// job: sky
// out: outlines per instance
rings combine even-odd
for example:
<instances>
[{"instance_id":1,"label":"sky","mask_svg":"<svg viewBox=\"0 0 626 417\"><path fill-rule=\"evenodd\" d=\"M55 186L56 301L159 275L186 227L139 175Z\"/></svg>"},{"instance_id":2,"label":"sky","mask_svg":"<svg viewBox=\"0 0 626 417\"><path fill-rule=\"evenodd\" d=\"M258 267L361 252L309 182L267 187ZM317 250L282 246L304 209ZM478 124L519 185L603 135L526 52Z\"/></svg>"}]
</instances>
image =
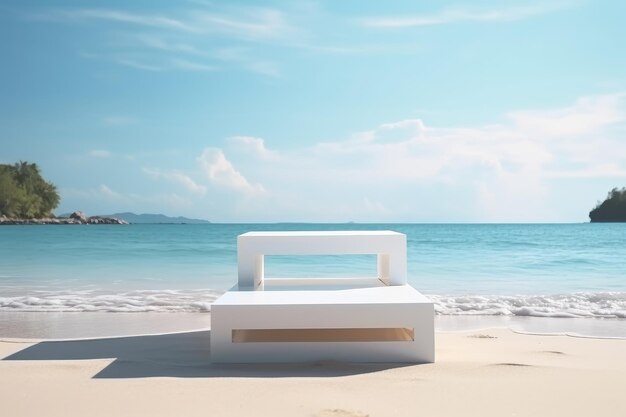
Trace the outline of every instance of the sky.
<instances>
[{"instance_id":1,"label":"sky","mask_svg":"<svg viewBox=\"0 0 626 417\"><path fill-rule=\"evenodd\" d=\"M586 222L589 210L613 188L626 185L626 1L557 0L401 1L370 2L356 1L56 1L0 0L0 163L37 162L46 178L56 185L62 198L56 214L81 210L90 215L119 212L160 213L229 222Z\"/></svg>"}]
</instances>

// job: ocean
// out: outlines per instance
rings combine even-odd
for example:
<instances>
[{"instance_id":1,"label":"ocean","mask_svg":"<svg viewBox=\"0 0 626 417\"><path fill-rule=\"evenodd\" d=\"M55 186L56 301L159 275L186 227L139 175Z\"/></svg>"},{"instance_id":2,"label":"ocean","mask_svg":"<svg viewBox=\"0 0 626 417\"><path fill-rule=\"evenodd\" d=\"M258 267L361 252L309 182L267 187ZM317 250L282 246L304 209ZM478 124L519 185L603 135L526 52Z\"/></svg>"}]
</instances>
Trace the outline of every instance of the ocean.
<instances>
[{"instance_id":1,"label":"ocean","mask_svg":"<svg viewBox=\"0 0 626 417\"><path fill-rule=\"evenodd\" d=\"M212 300L236 283L236 236L248 231L295 230L392 230L407 234L408 276L411 284L434 301L440 331L487 326L505 326L532 332L569 333L589 336L626 337L626 224L328 224L287 223L283 224L211 224L189 225L159 224L48 226L0 226L0 336L39 336L22 328L15 320L32 323L34 317L74 320L81 312L80 321L87 323L90 317L128 318L127 313L151 313L151 321L193 314L209 314ZM266 256L266 275L274 277L376 276L376 260L374 255L344 256ZM160 315L156 313L176 313L180 316Z\"/></svg>"}]
</instances>

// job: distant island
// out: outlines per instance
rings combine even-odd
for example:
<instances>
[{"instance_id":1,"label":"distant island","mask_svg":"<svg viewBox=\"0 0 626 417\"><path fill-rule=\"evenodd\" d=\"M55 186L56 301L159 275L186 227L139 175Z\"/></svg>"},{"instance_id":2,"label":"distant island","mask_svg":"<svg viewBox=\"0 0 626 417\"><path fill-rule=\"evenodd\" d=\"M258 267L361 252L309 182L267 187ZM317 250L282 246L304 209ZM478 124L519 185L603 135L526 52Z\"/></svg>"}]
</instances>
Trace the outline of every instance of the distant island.
<instances>
[{"instance_id":1,"label":"distant island","mask_svg":"<svg viewBox=\"0 0 626 417\"><path fill-rule=\"evenodd\" d=\"M129 212L125 212L102 216L101 217L117 218L132 224L208 224L212 222L200 219L194 219L180 216L176 217L172 217L161 214L151 214L147 213L141 214L137 214Z\"/></svg>"},{"instance_id":2,"label":"distant island","mask_svg":"<svg viewBox=\"0 0 626 417\"><path fill-rule=\"evenodd\" d=\"M152 214L150 213L138 214L130 212L121 212L112 214L92 216L86 219L115 219L120 221L124 224L202 224L210 224L210 221L201 219L194 219L181 216L172 217L161 214ZM70 218L75 214L64 213L59 216L59 218Z\"/></svg>"},{"instance_id":3,"label":"distant island","mask_svg":"<svg viewBox=\"0 0 626 417\"><path fill-rule=\"evenodd\" d=\"M595 208L589 213L590 221L593 222L626 222L626 186L621 189L615 188L609 192L605 201L601 203L599 202Z\"/></svg>"}]
</instances>

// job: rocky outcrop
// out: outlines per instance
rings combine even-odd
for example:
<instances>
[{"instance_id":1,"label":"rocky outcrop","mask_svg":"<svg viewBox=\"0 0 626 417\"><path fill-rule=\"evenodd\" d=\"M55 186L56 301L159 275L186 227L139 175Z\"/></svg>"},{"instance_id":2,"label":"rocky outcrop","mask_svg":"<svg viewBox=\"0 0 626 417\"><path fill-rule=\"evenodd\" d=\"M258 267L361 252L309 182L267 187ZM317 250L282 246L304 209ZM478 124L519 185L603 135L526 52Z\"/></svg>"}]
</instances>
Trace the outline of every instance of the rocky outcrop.
<instances>
[{"instance_id":1,"label":"rocky outcrop","mask_svg":"<svg viewBox=\"0 0 626 417\"><path fill-rule=\"evenodd\" d=\"M129 224L128 222L122 219L120 219L112 217L92 216L87 219L87 223L90 224Z\"/></svg>"},{"instance_id":2,"label":"rocky outcrop","mask_svg":"<svg viewBox=\"0 0 626 417\"><path fill-rule=\"evenodd\" d=\"M112 217L94 216L88 217L82 212L78 211L73 213L68 217L56 217L32 219L21 219L9 218L4 215L0 216L0 225L69 225L92 224L100 225L101 224L105 224L124 225L129 223L124 220Z\"/></svg>"},{"instance_id":3,"label":"rocky outcrop","mask_svg":"<svg viewBox=\"0 0 626 417\"><path fill-rule=\"evenodd\" d=\"M69 217L71 219L77 220L80 223L87 223L88 221L88 217L81 211L76 211L72 213L71 213Z\"/></svg>"}]
</instances>

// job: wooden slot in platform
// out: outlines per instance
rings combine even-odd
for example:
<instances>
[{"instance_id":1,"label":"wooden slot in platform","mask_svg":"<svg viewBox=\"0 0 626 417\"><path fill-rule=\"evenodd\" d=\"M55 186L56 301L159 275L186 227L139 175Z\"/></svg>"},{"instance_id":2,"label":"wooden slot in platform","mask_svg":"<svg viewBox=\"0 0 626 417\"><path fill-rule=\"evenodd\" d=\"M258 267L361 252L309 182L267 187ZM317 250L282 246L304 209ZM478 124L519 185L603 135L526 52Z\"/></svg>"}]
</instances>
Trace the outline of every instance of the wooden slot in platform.
<instances>
[{"instance_id":1,"label":"wooden slot in platform","mask_svg":"<svg viewBox=\"0 0 626 417\"><path fill-rule=\"evenodd\" d=\"M414 341L414 329L410 328L329 328L323 329L232 329L232 342L235 343L305 342L394 342L402 341L407 342Z\"/></svg>"}]
</instances>

